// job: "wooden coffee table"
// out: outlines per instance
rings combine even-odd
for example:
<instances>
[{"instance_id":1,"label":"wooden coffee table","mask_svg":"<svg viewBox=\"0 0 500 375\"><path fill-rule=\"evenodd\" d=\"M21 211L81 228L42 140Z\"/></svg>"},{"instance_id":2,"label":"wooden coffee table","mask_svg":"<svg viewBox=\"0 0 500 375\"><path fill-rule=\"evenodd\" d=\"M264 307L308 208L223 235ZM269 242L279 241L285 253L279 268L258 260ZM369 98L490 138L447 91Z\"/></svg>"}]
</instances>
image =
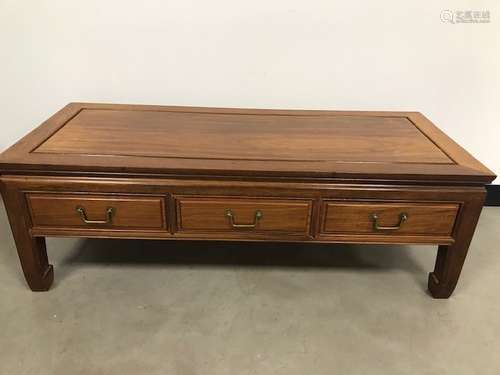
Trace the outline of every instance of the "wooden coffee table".
<instances>
[{"instance_id":1,"label":"wooden coffee table","mask_svg":"<svg viewBox=\"0 0 500 375\"><path fill-rule=\"evenodd\" d=\"M229 240L385 244L439 244L434 271L429 274L429 291L436 298L448 298L456 286L485 198L485 185L495 178L494 174L443 133L419 112L370 112L225 109L71 103L2 154L0 164L2 193L24 274L31 289L37 291L48 290L53 281L53 267L48 262L44 236L163 239Z\"/></svg>"}]
</instances>

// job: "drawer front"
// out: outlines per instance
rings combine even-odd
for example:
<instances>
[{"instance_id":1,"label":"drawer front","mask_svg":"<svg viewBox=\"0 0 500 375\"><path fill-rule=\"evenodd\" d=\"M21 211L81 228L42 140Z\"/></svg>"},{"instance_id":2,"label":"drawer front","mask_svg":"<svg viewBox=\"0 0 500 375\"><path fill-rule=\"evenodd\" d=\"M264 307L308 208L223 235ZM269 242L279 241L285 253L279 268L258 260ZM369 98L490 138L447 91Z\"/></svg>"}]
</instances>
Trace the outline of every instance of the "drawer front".
<instances>
[{"instance_id":1,"label":"drawer front","mask_svg":"<svg viewBox=\"0 0 500 375\"><path fill-rule=\"evenodd\" d=\"M222 198L216 197L212 198L206 197L177 197L178 231L206 231L229 232L243 232L247 233L258 232L279 232L303 234L309 233L312 202L308 200L291 199L237 198L226 197Z\"/></svg>"},{"instance_id":2,"label":"drawer front","mask_svg":"<svg viewBox=\"0 0 500 375\"><path fill-rule=\"evenodd\" d=\"M159 230L165 228L164 201L163 197L142 197L122 195L118 196L112 195L89 195L67 194L32 194L27 195L28 204L30 208L33 227L80 228L94 229L98 228L113 229L142 229Z\"/></svg>"},{"instance_id":3,"label":"drawer front","mask_svg":"<svg viewBox=\"0 0 500 375\"><path fill-rule=\"evenodd\" d=\"M325 202L323 208L324 218L322 228L322 233L343 234L377 234L400 235L425 235L448 236L452 233L459 206L453 203L405 203L361 202L332 202Z\"/></svg>"}]
</instances>

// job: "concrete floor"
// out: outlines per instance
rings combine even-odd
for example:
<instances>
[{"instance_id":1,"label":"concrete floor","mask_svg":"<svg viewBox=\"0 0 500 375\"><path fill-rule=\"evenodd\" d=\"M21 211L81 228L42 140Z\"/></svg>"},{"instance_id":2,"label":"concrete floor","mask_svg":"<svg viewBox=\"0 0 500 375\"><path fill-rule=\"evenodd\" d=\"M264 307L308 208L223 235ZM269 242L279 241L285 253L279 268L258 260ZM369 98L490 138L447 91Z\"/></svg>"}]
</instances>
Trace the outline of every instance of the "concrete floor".
<instances>
[{"instance_id":1,"label":"concrete floor","mask_svg":"<svg viewBox=\"0 0 500 375\"><path fill-rule=\"evenodd\" d=\"M181 375L320 374L496 374L500 373L500 231L500 208L485 208L461 280L453 297L448 300L432 300L426 293L427 272L433 268L435 246L366 246L241 243L166 242L153 241L48 239L49 257L55 268L55 284L48 293L31 293L24 282L8 225L2 206L0 219L0 374L65 374L177 374Z\"/></svg>"}]
</instances>

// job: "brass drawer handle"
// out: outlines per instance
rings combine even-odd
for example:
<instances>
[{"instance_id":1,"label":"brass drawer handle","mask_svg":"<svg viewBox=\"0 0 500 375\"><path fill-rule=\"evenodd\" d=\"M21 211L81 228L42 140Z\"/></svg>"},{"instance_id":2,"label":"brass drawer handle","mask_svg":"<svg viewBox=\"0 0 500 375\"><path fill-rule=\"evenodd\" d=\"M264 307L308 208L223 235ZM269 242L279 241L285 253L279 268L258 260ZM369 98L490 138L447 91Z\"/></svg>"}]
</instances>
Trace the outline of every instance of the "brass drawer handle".
<instances>
[{"instance_id":1,"label":"brass drawer handle","mask_svg":"<svg viewBox=\"0 0 500 375\"><path fill-rule=\"evenodd\" d=\"M373 226L374 230L379 231L393 231L398 230L401 228L402 224L408 220L408 214L403 212L399 216L399 223L395 226L380 226L378 223L378 215L375 213L371 214L371 218L373 221Z\"/></svg>"},{"instance_id":2,"label":"brass drawer handle","mask_svg":"<svg viewBox=\"0 0 500 375\"><path fill-rule=\"evenodd\" d=\"M252 224L236 224L235 221L233 212L229 209L226 210L226 215L229 219L230 223L233 228L254 228L257 226L258 222L263 216L262 212L260 210L256 210L255 213L254 220Z\"/></svg>"},{"instance_id":3,"label":"brass drawer handle","mask_svg":"<svg viewBox=\"0 0 500 375\"><path fill-rule=\"evenodd\" d=\"M114 212L114 208L109 206L106 210L106 219L104 220L89 220L87 216L86 212L84 208L80 206L76 206L76 210L79 214L82 221L86 224L111 224Z\"/></svg>"}]
</instances>

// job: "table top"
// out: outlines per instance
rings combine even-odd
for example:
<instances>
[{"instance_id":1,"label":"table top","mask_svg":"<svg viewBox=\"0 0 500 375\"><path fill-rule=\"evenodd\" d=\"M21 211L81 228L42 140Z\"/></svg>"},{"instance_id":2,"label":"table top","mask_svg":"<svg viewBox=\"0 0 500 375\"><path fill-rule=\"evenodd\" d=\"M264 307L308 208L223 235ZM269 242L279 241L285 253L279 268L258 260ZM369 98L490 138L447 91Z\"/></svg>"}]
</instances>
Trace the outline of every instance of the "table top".
<instances>
[{"instance_id":1,"label":"table top","mask_svg":"<svg viewBox=\"0 0 500 375\"><path fill-rule=\"evenodd\" d=\"M475 184L491 182L495 175L418 112L319 111L236 109L71 103L6 151L0 157L0 170L6 173L15 171L50 172L120 173L124 174L218 176L314 178L387 180L450 181Z\"/></svg>"}]
</instances>

